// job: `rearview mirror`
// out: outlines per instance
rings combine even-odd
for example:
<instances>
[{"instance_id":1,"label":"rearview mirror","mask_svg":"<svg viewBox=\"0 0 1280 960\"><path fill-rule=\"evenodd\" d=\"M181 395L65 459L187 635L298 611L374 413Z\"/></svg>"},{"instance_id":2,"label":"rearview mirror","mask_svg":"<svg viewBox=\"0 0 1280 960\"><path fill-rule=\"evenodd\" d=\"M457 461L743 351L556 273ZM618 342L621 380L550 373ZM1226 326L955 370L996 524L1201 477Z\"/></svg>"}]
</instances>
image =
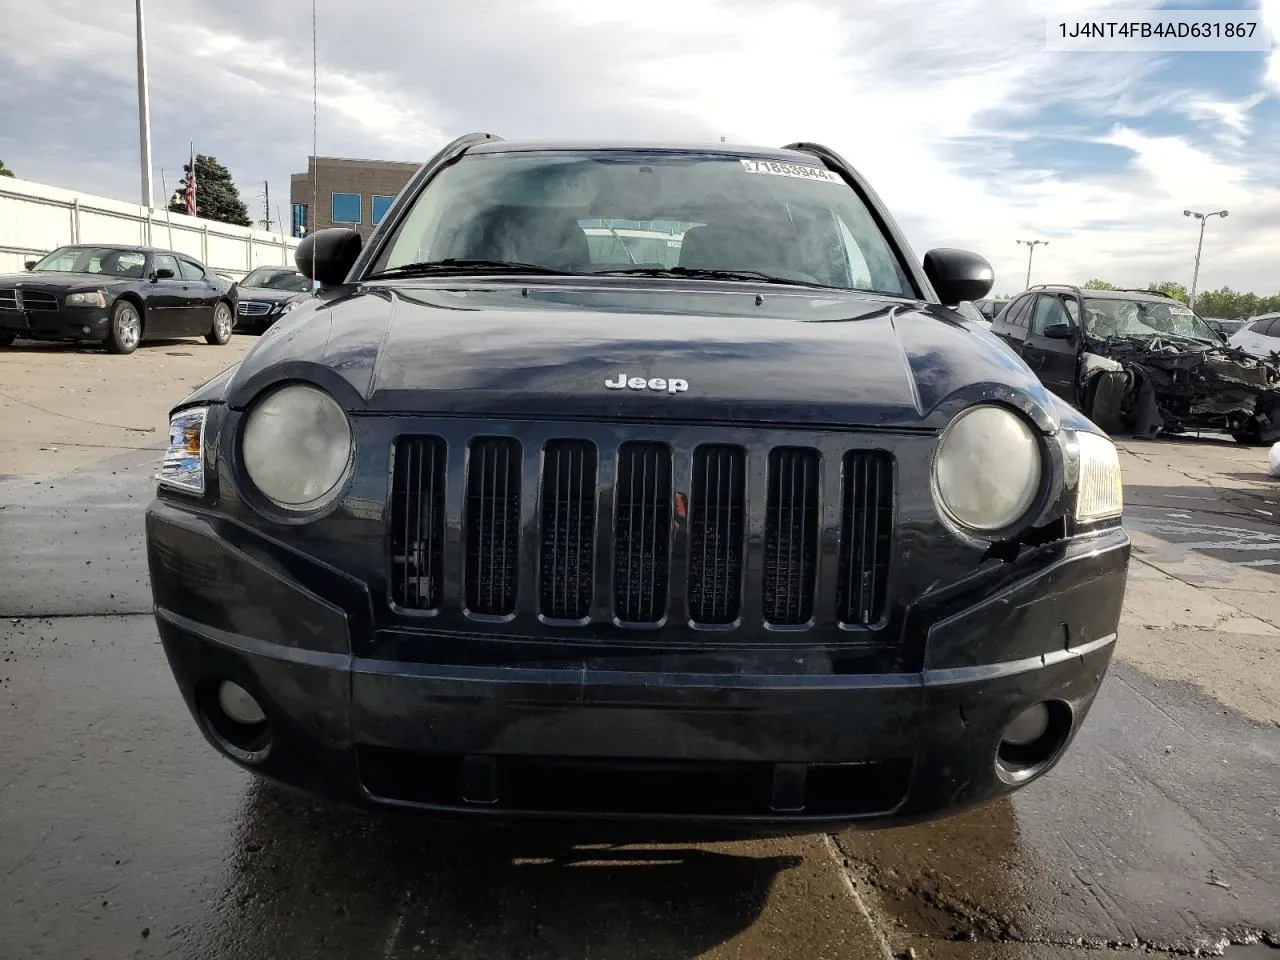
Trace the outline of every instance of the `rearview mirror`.
<instances>
[{"instance_id":1,"label":"rearview mirror","mask_svg":"<svg viewBox=\"0 0 1280 960\"><path fill-rule=\"evenodd\" d=\"M1074 332L1071 324L1064 322L1048 324L1043 331L1043 336L1050 339L1063 340L1069 341L1074 339Z\"/></svg>"},{"instance_id":2,"label":"rearview mirror","mask_svg":"<svg viewBox=\"0 0 1280 960\"><path fill-rule=\"evenodd\" d=\"M33 260L27 260L24 265L26 270L29 271L33 270L37 263L37 261Z\"/></svg>"},{"instance_id":3,"label":"rearview mirror","mask_svg":"<svg viewBox=\"0 0 1280 960\"><path fill-rule=\"evenodd\" d=\"M942 303L948 306L954 306L962 301L983 299L994 285L994 273L990 264L982 257L969 251L947 248L930 250L924 257L923 266L926 275Z\"/></svg>"},{"instance_id":4,"label":"rearview mirror","mask_svg":"<svg viewBox=\"0 0 1280 960\"><path fill-rule=\"evenodd\" d=\"M362 238L357 231L347 228L327 228L313 233L302 239L295 253L295 262L298 269L303 275L316 281L322 286L342 284L358 258L362 248Z\"/></svg>"},{"instance_id":5,"label":"rearview mirror","mask_svg":"<svg viewBox=\"0 0 1280 960\"><path fill-rule=\"evenodd\" d=\"M165 279L172 279L175 275L173 270L168 268L159 268L154 271L154 278L158 280Z\"/></svg>"}]
</instances>

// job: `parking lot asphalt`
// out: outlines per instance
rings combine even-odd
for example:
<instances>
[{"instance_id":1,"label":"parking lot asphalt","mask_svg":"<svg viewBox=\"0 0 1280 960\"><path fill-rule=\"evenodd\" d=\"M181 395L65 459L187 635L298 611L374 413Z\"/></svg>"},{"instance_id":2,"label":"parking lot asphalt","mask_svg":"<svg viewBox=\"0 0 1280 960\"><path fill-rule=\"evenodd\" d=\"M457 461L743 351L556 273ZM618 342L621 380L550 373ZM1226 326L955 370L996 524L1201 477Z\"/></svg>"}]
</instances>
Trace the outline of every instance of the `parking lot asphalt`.
<instances>
[{"instance_id":1,"label":"parking lot asphalt","mask_svg":"<svg viewBox=\"0 0 1280 960\"><path fill-rule=\"evenodd\" d=\"M151 495L160 432L128 442L113 434L100 447L93 427L58 415L84 412L67 390L94 387L88 419L141 427L224 362L204 343L141 349L133 358L94 356L71 364L57 386L46 381L60 354L0 355L5 393L21 396L34 408L10 406L0 396L0 958L914 957L1019 960L1134 954L1280 956L1280 483L1265 476L1265 451L1199 439L1123 443L1129 524L1136 545L1119 654L1074 748L1053 773L1011 797L936 824L796 838L613 845L577 843L572 836L443 828L414 820L352 813L260 783L215 754L195 730L157 643L142 547L142 513ZM158 351L141 362L190 364L149 386L141 367L128 394L102 386L146 350ZM53 432L81 445L58 455L35 449Z\"/></svg>"}]
</instances>

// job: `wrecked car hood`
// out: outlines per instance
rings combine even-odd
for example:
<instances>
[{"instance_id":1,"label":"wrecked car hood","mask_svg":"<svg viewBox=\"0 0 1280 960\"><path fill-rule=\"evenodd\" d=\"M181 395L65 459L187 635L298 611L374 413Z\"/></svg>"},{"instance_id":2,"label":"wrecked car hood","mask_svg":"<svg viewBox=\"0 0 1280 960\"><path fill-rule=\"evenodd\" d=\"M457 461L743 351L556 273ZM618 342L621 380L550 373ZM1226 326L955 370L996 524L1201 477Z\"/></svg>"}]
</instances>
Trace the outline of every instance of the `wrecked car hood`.
<instances>
[{"instance_id":1,"label":"wrecked car hood","mask_svg":"<svg viewBox=\"0 0 1280 960\"><path fill-rule=\"evenodd\" d=\"M1095 412L1100 416L1112 413L1121 415L1139 435L1152 436L1161 430L1172 432L1193 429L1223 430L1246 436L1268 437L1280 428L1280 367L1229 345L1159 335L1153 336L1117 336L1104 339L1089 338L1082 362L1085 379L1097 372L1106 372L1128 379L1120 410Z\"/></svg>"}]
</instances>

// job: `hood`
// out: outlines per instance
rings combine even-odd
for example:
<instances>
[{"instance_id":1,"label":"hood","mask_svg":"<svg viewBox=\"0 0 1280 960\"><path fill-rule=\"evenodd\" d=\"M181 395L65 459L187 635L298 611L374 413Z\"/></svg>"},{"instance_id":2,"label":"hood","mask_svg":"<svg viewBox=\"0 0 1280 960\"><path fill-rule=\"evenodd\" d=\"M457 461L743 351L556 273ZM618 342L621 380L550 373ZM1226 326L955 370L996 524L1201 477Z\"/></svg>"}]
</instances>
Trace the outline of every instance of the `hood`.
<instances>
[{"instance_id":1,"label":"hood","mask_svg":"<svg viewBox=\"0 0 1280 960\"><path fill-rule=\"evenodd\" d=\"M237 285L240 300L255 300L276 303L282 303L311 296L310 292L282 290L277 288L255 287L247 287L243 285Z\"/></svg>"},{"instance_id":2,"label":"hood","mask_svg":"<svg viewBox=\"0 0 1280 960\"><path fill-rule=\"evenodd\" d=\"M11 288L19 286L25 290L57 291L55 292L106 289L138 282L141 278L110 277L101 275L78 273L34 273L27 271L17 273L0 275L0 287Z\"/></svg>"},{"instance_id":3,"label":"hood","mask_svg":"<svg viewBox=\"0 0 1280 960\"><path fill-rule=\"evenodd\" d=\"M1000 396L1022 407L1046 430L1056 429L1055 405L1032 372L989 333L942 307L851 292L728 287L687 281L606 284L428 283L376 284L346 292L328 291L275 324L240 365L226 397L233 406L242 406L269 383L290 376L315 376L328 385L340 380L349 405L375 412L760 422L893 428L935 428L947 420L947 405Z\"/></svg>"}]
</instances>

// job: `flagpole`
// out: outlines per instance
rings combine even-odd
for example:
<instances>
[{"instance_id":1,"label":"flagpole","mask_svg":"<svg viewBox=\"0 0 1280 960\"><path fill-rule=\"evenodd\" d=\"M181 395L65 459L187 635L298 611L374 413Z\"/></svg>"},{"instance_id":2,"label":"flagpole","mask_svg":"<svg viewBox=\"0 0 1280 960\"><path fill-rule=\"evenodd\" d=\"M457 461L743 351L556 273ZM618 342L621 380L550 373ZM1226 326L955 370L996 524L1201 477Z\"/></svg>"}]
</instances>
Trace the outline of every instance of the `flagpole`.
<instances>
[{"instance_id":1,"label":"flagpole","mask_svg":"<svg viewBox=\"0 0 1280 960\"><path fill-rule=\"evenodd\" d=\"M146 55L143 0L136 0L136 35L141 173L142 205L149 210L153 208L153 195L150 116L149 107L148 72Z\"/></svg>"},{"instance_id":2,"label":"flagpole","mask_svg":"<svg viewBox=\"0 0 1280 960\"><path fill-rule=\"evenodd\" d=\"M164 170L161 167L162 191L165 198L164 204L166 216L166 223L168 231L169 243L170 250L173 248L173 240L171 218L171 204L168 199L167 186Z\"/></svg>"}]
</instances>

